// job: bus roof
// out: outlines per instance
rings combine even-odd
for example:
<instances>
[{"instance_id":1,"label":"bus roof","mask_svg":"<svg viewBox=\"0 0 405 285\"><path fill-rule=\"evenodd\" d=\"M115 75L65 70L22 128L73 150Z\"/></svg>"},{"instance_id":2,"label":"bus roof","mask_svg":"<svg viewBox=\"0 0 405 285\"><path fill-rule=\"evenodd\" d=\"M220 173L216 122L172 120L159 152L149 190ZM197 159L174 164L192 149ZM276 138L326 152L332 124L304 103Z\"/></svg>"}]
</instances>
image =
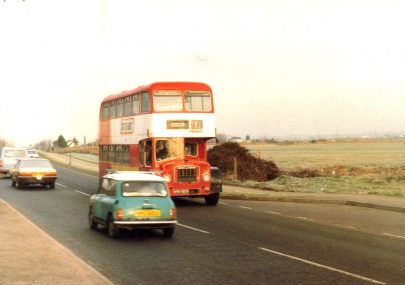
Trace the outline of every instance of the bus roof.
<instances>
[{"instance_id":1,"label":"bus roof","mask_svg":"<svg viewBox=\"0 0 405 285\"><path fill-rule=\"evenodd\" d=\"M138 93L152 89L167 89L190 90L194 90L198 91L205 90L212 92L211 88L207 84L200 82L155 82L146 85L142 85L136 88L129 90L122 91L121 93L110 95L103 99L102 103L121 98Z\"/></svg>"}]
</instances>

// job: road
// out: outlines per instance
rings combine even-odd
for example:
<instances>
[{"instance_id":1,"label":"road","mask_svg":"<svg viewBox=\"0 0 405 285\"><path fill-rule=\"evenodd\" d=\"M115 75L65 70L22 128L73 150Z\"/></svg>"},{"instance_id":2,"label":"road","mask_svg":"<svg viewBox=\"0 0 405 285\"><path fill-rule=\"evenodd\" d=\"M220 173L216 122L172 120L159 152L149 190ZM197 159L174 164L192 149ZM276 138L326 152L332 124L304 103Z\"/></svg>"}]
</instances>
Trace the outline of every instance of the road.
<instances>
[{"instance_id":1,"label":"road","mask_svg":"<svg viewBox=\"0 0 405 285\"><path fill-rule=\"evenodd\" d=\"M18 190L11 187L9 178L0 180L0 198L6 201L78 256L116 284L403 284L405 279L405 229L403 225L404 214L385 211L334 205L314 205L285 203L223 200L215 207L206 206L203 200L181 199L176 200L179 224L172 239L165 239L160 231L141 231L127 232L118 240L109 239L104 229L93 231L87 227L88 197L97 190L98 181L96 177L57 166L59 176L55 190L32 188Z\"/></svg>"}]
</instances>

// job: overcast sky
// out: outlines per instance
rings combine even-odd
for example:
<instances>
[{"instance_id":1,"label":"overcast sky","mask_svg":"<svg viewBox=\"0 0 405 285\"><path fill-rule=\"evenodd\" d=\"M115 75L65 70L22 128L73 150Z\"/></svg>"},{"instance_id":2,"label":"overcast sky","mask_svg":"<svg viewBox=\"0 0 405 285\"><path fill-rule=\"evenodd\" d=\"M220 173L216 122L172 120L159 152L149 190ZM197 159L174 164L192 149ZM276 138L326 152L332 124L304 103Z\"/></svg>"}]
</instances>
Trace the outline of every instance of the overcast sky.
<instances>
[{"instance_id":1,"label":"overcast sky","mask_svg":"<svg viewBox=\"0 0 405 285\"><path fill-rule=\"evenodd\" d=\"M405 1L385 0L378 1L368 0L290 0L229 0L139 0L69 0L7 0L0 2L0 136L20 145L34 144L43 139L56 140L60 133L67 139L75 137L82 142L85 135L88 142L97 138L99 103L107 95L156 81L200 81L208 83L214 91L218 133L256 137L269 137L336 135L370 132L374 133L405 132Z\"/></svg>"}]
</instances>

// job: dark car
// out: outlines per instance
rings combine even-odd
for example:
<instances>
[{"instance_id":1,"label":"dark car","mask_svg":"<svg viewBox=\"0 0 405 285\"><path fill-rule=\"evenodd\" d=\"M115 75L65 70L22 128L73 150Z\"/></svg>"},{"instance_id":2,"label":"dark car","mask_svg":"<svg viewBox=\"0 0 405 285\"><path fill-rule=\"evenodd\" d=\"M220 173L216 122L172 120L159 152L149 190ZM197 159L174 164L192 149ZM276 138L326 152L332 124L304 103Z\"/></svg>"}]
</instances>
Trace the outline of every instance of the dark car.
<instances>
[{"instance_id":1,"label":"dark car","mask_svg":"<svg viewBox=\"0 0 405 285\"><path fill-rule=\"evenodd\" d=\"M10 174L12 182L12 186L20 189L26 185L36 185L49 186L49 188L54 189L57 176L57 171L53 167L49 160L41 158L28 158L24 159L20 159L16 164L10 171Z\"/></svg>"}]
</instances>

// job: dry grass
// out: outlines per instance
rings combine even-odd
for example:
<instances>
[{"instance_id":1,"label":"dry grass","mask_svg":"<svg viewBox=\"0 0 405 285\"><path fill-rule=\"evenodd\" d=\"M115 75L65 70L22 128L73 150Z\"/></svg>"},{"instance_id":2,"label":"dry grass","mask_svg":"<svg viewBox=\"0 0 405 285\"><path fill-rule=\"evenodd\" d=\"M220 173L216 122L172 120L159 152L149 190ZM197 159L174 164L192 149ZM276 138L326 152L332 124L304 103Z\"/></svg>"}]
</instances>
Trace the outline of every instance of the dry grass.
<instances>
[{"instance_id":1,"label":"dry grass","mask_svg":"<svg viewBox=\"0 0 405 285\"><path fill-rule=\"evenodd\" d=\"M98 155L99 149L98 151L98 146L75 146L77 147L59 148L54 148L53 152L54 151L56 153L62 153L60 154L69 153L86 153Z\"/></svg>"},{"instance_id":2,"label":"dry grass","mask_svg":"<svg viewBox=\"0 0 405 285\"><path fill-rule=\"evenodd\" d=\"M309 144L287 145L251 145L247 147L252 153L262 158L274 160L281 171L282 175L275 180L259 184L251 181L249 185L259 187L268 188L278 191L311 192L376 194L405 197L405 142L377 142L346 143Z\"/></svg>"}]
</instances>

